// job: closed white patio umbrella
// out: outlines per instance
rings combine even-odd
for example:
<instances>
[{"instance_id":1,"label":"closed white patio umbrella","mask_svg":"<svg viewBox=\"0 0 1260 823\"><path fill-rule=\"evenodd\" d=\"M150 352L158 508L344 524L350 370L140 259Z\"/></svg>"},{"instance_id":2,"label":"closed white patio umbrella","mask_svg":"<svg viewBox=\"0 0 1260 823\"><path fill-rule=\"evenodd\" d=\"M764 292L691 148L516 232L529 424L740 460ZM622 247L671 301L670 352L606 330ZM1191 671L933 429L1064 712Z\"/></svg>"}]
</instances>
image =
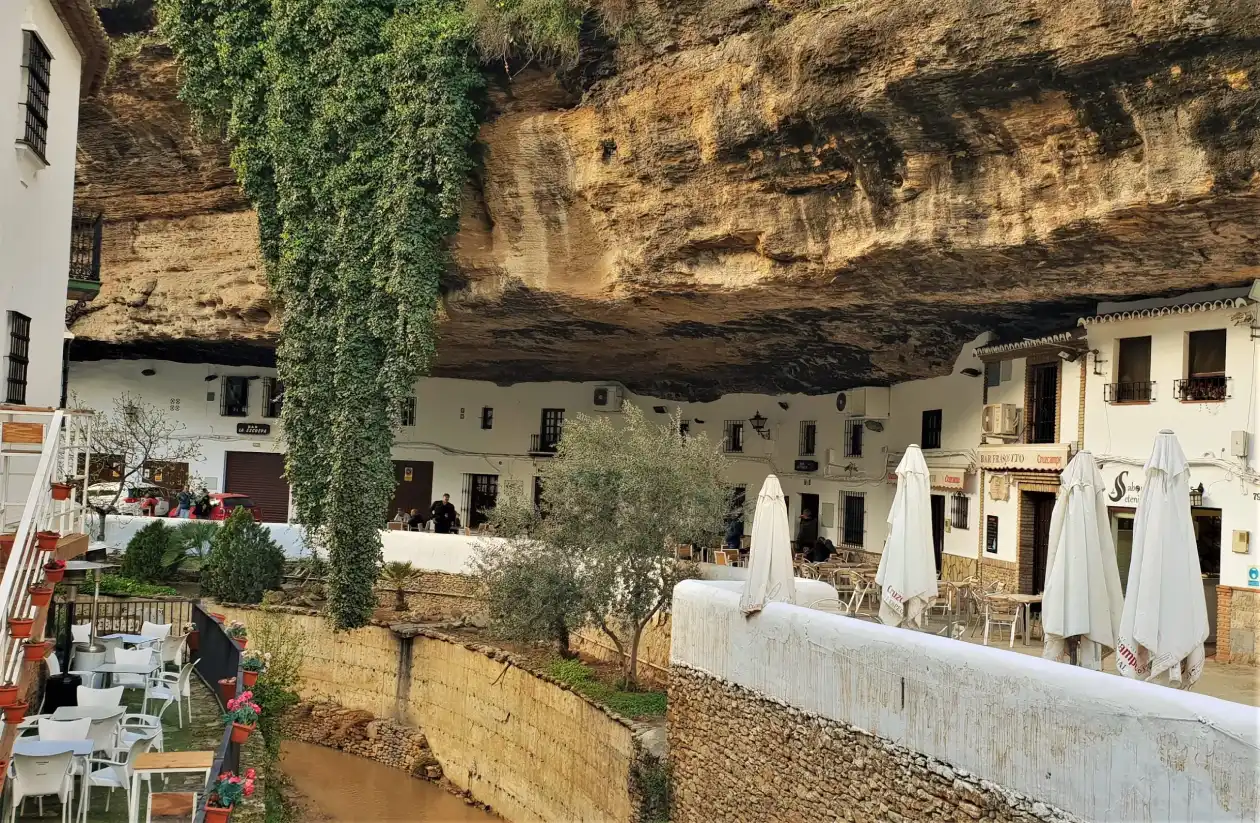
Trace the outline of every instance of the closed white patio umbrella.
<instances>
[{"instance_id":1,"label":"closed white patio umbrella","mask_svg":"<svg viewBox=\"0 0 1260 823\"><path fill-rule=\"evenodd\" d=\"M741 612L750 614L760 611L766 603L774 601L795 603L795 583L789 523L782 489L777 477L771 473L765 480L759 494L753 518L748 565L748 576L740 601Z\"/></svg>"},{"instance_id":2,"label":"closed white patio umbrella","mask_svg":"<svg viewBox=\"0 0 1260 823\"><path fill-rule=\"evenodd\" d=\"M919 446L911 444L897 467L898 484L888 519L889 531L875 580L882 589L879 617L884 624L921 626L926 609L938 595L938 590L930 515L930 486L929 471Z\"/></svg>"},{"instance_id":3,"label":"closed white patio umbrella","mask_svg":"<svg viewBox=\"0 0 1260 823\"><path fill-rule=\"evenodd\" d=\"M1135 516L1132 554L1117 651L1117 670L1127 677L1155 681L1167 673L1168 685L1189 689L1200 677L1205 657L1203 645L1209 634L1208 618L1190 506L1189 467L1180 445L1171 430L1163 430L1156 438L1153 452L1145 467L1145 481Z\"/></svg>"},{"instance_id":4,"label":"closed white patio umbrella","mask_svg":"<svg viewBox=\"0 0 1260 823\"><path fill-rule=\"evenodd\" d=\"M1104 481L1090 453L1083 451L1073 457L1062 474L1060 491L1051 518L1046 578L1043 596L1042 617L1045 639L1042 657L1070 662L1100 671L1103 660L1116 646L1124 603L1106 504Z\"/></svg>"}]
</instances>

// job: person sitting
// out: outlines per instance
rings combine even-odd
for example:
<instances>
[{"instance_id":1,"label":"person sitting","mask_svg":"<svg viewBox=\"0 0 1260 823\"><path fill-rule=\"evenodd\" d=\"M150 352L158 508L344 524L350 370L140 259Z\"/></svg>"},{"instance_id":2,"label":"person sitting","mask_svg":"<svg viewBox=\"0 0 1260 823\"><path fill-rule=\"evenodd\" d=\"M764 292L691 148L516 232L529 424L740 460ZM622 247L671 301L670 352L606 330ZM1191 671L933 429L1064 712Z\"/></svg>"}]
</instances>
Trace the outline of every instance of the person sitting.
<instances>
[{"instance_id":1,"label":"person sitting","mask_svg":"<svg viewBox=\"0 0 1260 823\"><path fill-rule=\"evenodd\" d=\"M728 522L725 534L725 547L730 550L740 550L744 531L744 524L742 519L733 518Z\"/></svg>"},{"instance_id":2,"label":"person sitting","mask_svg":"<svg viewBox=\"0 0 1260 823\"><path fill-rule=\"evenodd\" d=\"M822 563L827 562L834 552L835 548L834 544L829 539L823 538L818 538L813 546L806 553L806 558L809 562L816 563Z\"/></svg>"},{"instance_id":3,"label":"person sitting","mask_svg":"<svg viewBox=\"0 0 1260 823\"><path fill-rule=\"evenodd\" d=\"M407 519L407 525L409 530L418 531L425 530L427 520L418 508L412 508Z\"/></svg>"}]
</instances>

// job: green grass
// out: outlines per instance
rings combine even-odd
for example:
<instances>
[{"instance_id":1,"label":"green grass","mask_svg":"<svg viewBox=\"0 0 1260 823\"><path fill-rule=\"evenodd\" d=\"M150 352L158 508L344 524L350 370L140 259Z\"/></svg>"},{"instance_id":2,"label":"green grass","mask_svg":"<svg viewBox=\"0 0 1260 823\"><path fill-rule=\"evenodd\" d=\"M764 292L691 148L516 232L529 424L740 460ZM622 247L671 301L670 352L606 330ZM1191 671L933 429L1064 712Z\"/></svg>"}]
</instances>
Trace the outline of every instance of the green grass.
<instances>
[{"instance_id":1,"label":"green grass","mask_svg":"<svg viewBox=\"0 0 1260 823\"><path fill-rule=\"evenodd\" d=\"M546 667L548 675L565 684L584 696L627 718L635 718L665 715L667 706L666 693L659 691L625 691L600 679L592 668L577 660L555 660Z\"/></svg>"},{"instance_id":2,"label":"green grass","mask_svg":"<svg viewBox=\"0 0 1260 823\"><path fill-rule=\"evenodd\" d=\"M106 574L101 577L100 586L100 594L115 596L126 595L133 596L150 597L177 596L178 592L170 586L144 583L121 575L111 574Z\"/></svg>"}]
</instances>

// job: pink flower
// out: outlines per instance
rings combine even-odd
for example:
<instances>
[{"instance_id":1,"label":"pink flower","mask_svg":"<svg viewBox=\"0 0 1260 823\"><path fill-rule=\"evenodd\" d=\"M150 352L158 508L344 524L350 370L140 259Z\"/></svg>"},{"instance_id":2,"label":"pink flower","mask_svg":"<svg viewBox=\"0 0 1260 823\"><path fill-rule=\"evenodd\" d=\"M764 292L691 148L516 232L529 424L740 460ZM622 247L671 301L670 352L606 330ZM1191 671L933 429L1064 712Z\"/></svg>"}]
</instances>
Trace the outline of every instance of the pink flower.
<instances>
[{"instance_id":1,"label":"pink flower","mask_svg":"<svg viewBox=\"0 0 1260 823\"><path fill-rule=\"evenodd\" d=\"M250 780L254 779L256 775L255 769L251 767L247 769L245 773L245 777Z\"/></svg>"}]
</instances>

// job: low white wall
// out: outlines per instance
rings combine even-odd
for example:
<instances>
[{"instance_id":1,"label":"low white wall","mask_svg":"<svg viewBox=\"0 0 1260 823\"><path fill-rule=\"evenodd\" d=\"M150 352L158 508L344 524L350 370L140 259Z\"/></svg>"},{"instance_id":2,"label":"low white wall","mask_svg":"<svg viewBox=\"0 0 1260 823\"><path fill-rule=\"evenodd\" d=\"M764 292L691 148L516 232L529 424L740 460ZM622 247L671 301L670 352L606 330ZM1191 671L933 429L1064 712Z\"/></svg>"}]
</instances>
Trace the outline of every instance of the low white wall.
<instances>
[{"instance_id":1,"label":"low white wall","mask_svg":"<svg viewBox=\"0 0 1260 823\"><path fill-rule=\"evenodd\" d=\"M671 664L683 664L788 705L840 721L967 770L993 782L1091 821L1255 821L1260 804L1260 709L935 636L778 603L749 618L739 613L737 592L715 584L689 580L676 587L673 608Z\"/></svg>"},{"instance_id":2,"label":"low white wall","mask_svg":"<svg viewBox=\"0 0 1260 823\"><path fill-rule=\"evenodd\" d=\"M442 534L427 532L393 531L382 531L383 557L385 562L409 562L418 569L451 573L470 573L470 562L479 543L503 541L503 538L478 535Z\"/></svg>"},{"instance_id":3,"label":"low white wall","mask_svg":"<svg viewBox=\"0 0 1260 823\"><path fill-rule=\"evenodd\" d=\"M165 517L157 518L123 515L107 515L106 520L105 537L103 541L96 540L97 528L94 516L92 527L92 548L103 547L112 550L124 551L133 536L155 519L169 526L177 526L187 521L181 519ZM310 554L305 543L304 530L300 525L284 523L264 523L272 537L283 550L287 558L295 558Z\"/></svg>"}]
</instances>

